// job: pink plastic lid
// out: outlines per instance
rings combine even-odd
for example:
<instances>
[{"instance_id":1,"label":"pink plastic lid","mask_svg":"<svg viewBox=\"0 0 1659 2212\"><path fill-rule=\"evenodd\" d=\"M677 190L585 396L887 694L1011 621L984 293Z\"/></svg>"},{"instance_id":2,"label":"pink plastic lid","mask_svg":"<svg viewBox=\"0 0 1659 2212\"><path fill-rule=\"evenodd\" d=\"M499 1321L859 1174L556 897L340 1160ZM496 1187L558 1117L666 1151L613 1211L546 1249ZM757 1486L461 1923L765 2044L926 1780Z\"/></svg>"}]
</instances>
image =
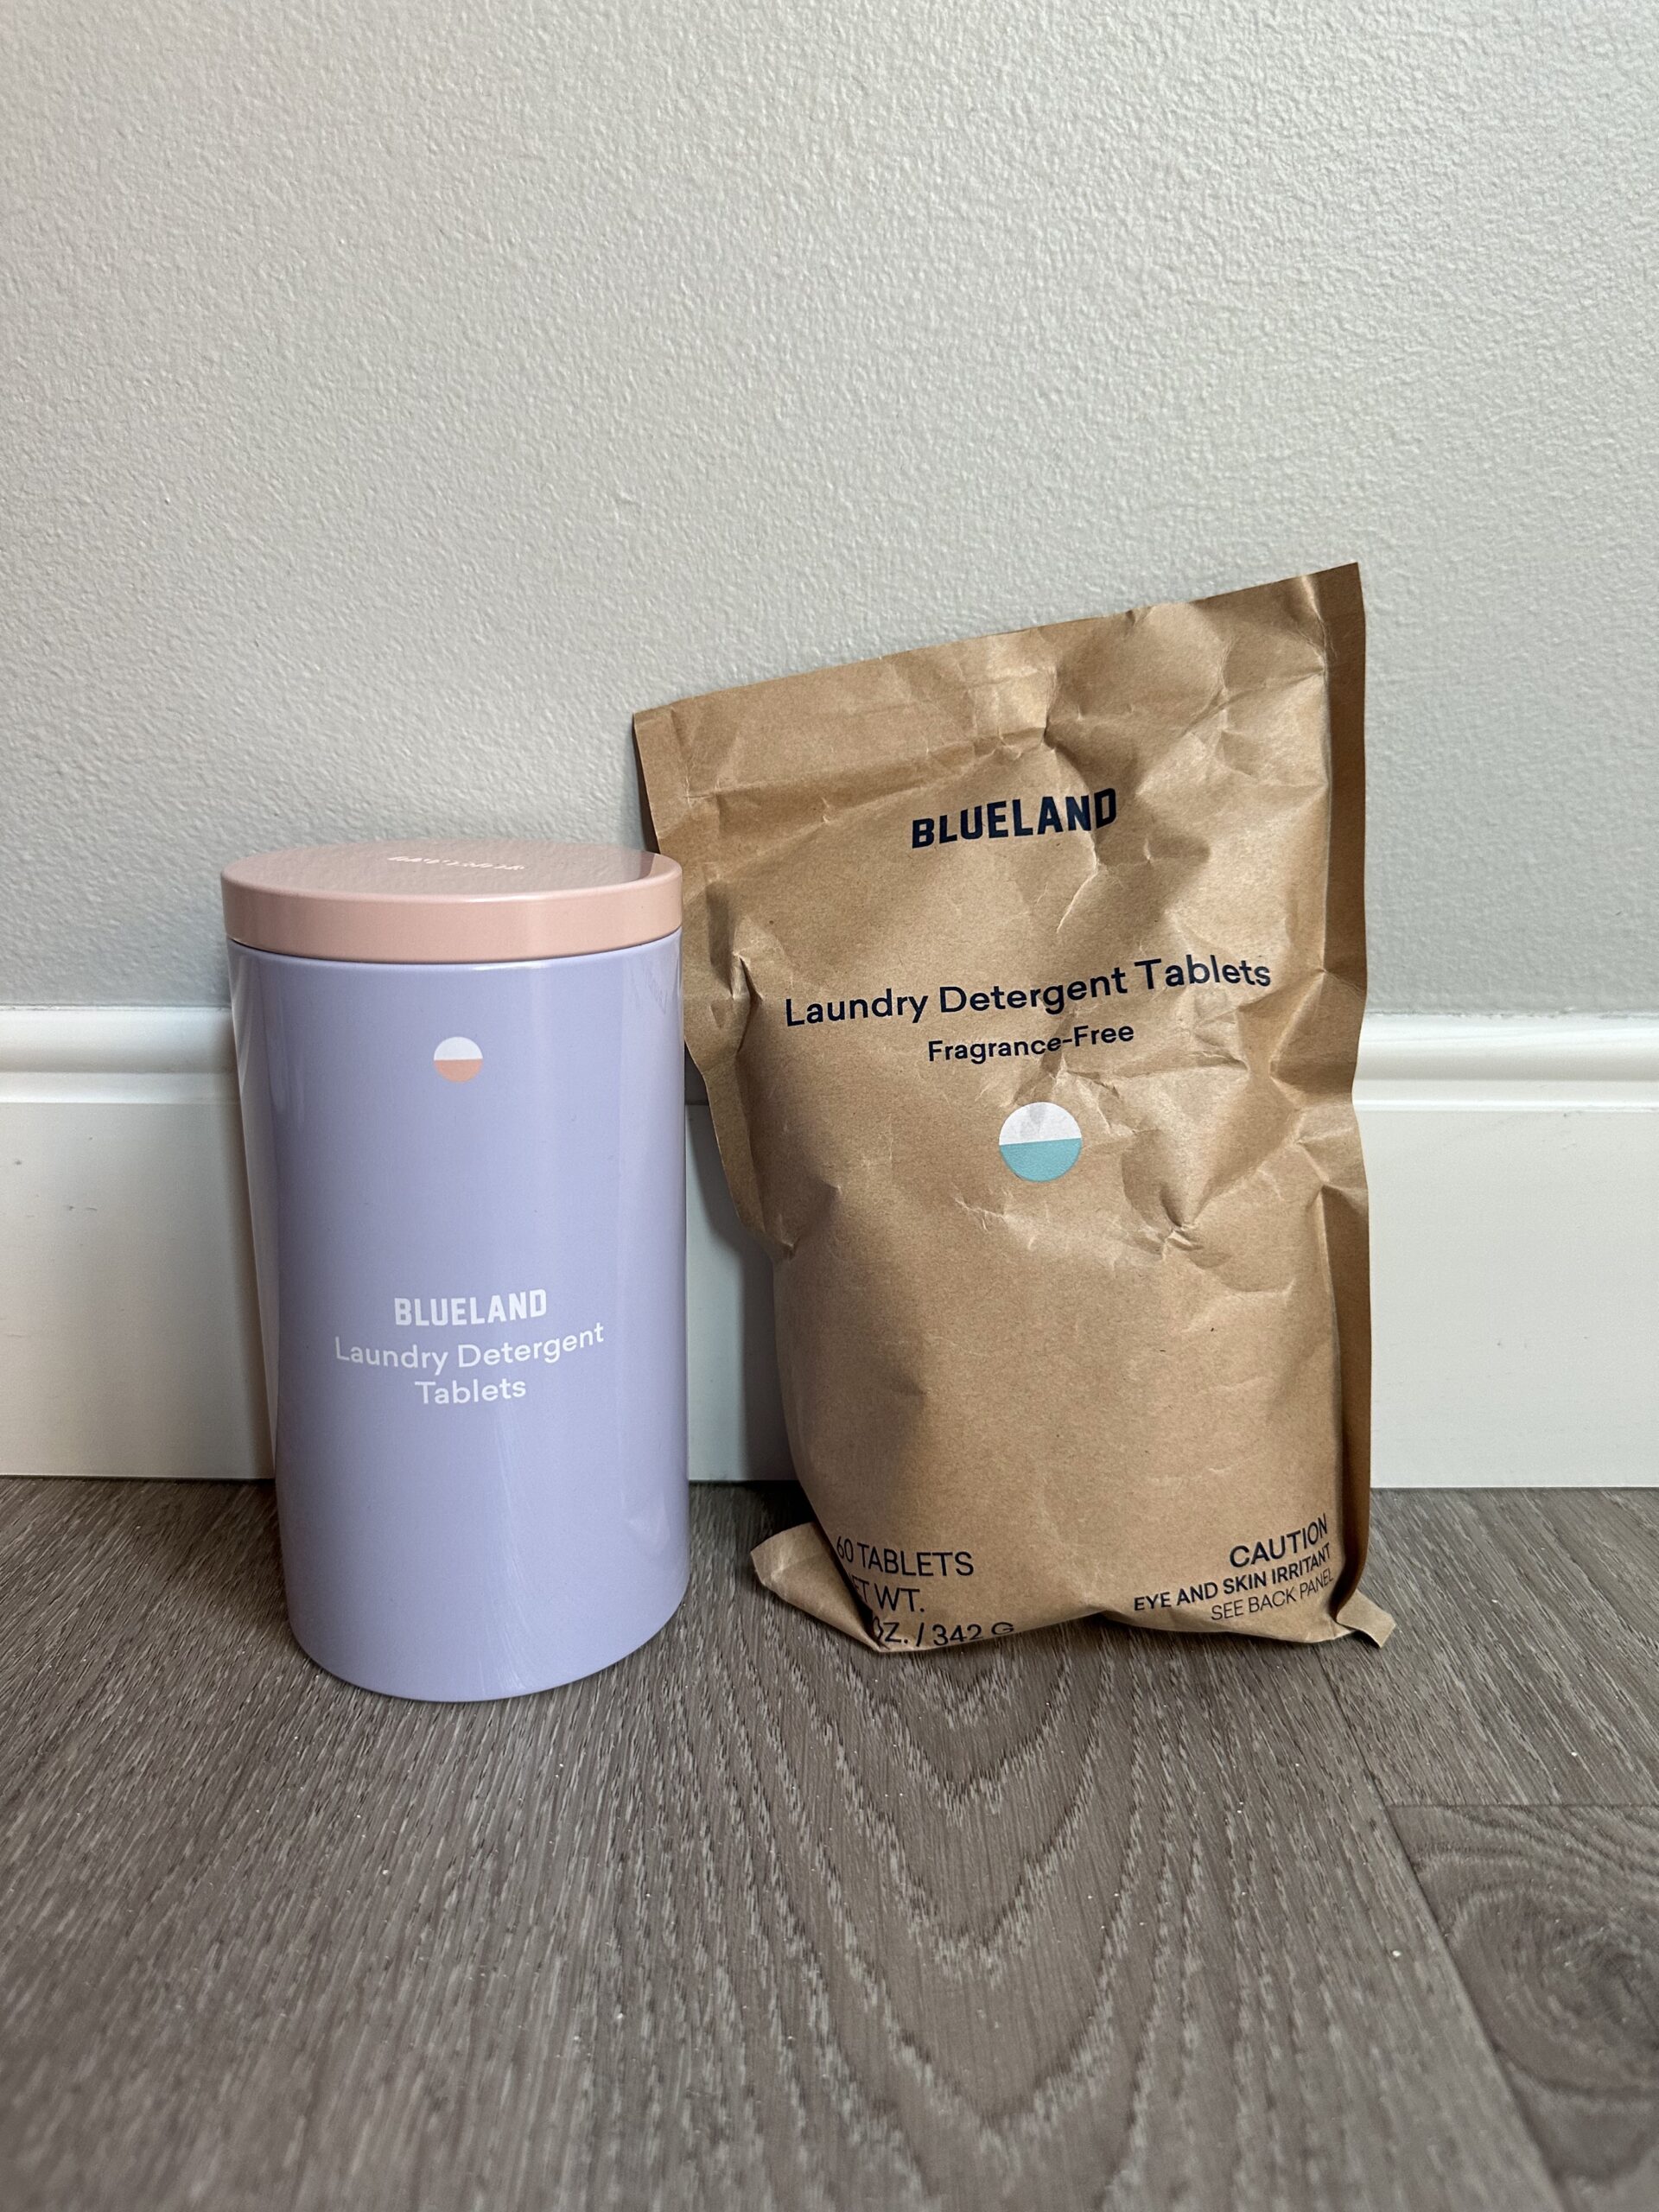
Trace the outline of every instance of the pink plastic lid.
<instances>
[{"instance_id":1,"label":"pink plastic lid","mask_svg":"<svg viewBox=\"0 0 1659 2212\"><path fill-rule=\"evenodd\" d=\"M681 925L681 870L666 856L620 848L511 840L416 839L295 849L245 859L222 871L226 931L233 940L257 950L322 959L410 963L480 963L539 959L624 948L668 936Z\"/></svg>"}]
</instances>

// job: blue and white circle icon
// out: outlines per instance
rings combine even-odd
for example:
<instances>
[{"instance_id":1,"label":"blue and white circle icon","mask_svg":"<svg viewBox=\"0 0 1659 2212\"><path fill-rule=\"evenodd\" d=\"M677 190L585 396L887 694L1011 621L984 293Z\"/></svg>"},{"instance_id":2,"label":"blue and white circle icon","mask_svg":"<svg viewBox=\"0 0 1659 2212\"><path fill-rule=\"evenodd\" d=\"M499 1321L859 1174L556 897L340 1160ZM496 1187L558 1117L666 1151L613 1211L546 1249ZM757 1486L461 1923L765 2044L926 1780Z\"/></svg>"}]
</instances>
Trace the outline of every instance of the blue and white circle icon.
<instances>
[{"instance_id":1,"label":"blue and white circle icon","mask_svg":"<svg viewBox=\"0 0 1659 2212\"><path fill-rule=\"evenodd\" d=\"M1015 1175L1028 1182L1049 1182L1062 1177L1075 1165L1083 1147L1080 1126L1066 1110L1052 1102L1035 1102L1017 1109L1004 1120L998 1141L1004 1161Z\"/></svg>"}]
</instances>

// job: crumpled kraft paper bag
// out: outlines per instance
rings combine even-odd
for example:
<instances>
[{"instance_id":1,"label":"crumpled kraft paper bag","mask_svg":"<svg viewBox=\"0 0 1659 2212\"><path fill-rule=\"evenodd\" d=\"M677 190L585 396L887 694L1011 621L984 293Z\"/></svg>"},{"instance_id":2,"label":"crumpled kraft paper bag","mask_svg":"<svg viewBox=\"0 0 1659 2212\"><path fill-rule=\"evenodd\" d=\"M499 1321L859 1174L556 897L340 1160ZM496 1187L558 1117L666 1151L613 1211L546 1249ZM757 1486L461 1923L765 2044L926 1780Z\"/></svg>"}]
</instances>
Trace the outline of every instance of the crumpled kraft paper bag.
<instances>
[{"instance_id":1,"label":"crumpled kraft paper bag","mask_svg":"<svg viewBox=\"0 0 1659 2212\"><path fill-rule=\"evenodd\" d=\"M1138 1625L1315 1642L1391 1625L1357 1590L1368 1528L1369 1325L1366 1192L1351 1094L1365 985L1363 899L1363 607L1351 566L1210 599L992 636L700 696L639 715L635 730L656 836L685 872L685 1017L738 1212L772 1255L783 1399L796 1468L817 1517L755 1552L762 1581L828 1624L886 1651L947 1649L1095 1612Z\"/></svg>"}]
</instances>

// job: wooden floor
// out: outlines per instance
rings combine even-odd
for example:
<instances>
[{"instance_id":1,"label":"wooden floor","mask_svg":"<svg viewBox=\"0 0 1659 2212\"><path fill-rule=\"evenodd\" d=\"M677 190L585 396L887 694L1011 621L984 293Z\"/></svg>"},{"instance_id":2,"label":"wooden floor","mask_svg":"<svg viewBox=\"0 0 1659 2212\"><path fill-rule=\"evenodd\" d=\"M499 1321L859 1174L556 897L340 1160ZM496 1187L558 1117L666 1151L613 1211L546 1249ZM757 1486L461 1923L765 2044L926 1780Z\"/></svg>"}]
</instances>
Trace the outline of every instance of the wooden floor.
<instances>
[{"instance_id":1,"label":"wooden floor","mask_svg":"<svg viewBox=\"0 0 1659 2212\"><path fill-rule=\"evenodd\" d=\"M1084 1626L931 1660L867 1655L763 1595L744 1564L751 1542L802 1513L796 1492L701 1492L692 1595L654 1645L600 1679L510 1706L416 1707L348 1690L309 1666L285 1637L269 1493L257 1487L12 1482L0 1484L0 2195L8 2212L575 2208L977 2208L1501 2212L1659 2206L1659 1492L1393 1494L1379 1500L1373 1591L1402 1621L1389 1649L1303 1650Z\"/></svg>"}]
</instances>

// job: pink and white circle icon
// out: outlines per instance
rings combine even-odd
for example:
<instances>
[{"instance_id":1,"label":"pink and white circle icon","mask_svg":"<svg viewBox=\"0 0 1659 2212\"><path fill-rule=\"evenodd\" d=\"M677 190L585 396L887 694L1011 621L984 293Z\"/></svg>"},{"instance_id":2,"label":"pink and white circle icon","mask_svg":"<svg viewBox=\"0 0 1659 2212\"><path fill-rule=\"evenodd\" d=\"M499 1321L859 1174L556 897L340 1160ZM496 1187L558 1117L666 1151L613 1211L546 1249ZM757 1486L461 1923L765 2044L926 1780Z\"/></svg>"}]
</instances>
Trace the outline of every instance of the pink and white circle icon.
<instances>
[{"instance_id":1,"label":"pink and white circle icon","mask_svg":"<svg viewBox=\"0 0 1659 2212\"><path fill-rule=\"evenodd\" d=\"M451 1084L461 1084L470 1081L481 1069L483 1055L479 1046L470 1039L460 1035L444 1039L437 1046L433 1056L434 1065L440 1076Z\"/></svg>"}]
</instances>

